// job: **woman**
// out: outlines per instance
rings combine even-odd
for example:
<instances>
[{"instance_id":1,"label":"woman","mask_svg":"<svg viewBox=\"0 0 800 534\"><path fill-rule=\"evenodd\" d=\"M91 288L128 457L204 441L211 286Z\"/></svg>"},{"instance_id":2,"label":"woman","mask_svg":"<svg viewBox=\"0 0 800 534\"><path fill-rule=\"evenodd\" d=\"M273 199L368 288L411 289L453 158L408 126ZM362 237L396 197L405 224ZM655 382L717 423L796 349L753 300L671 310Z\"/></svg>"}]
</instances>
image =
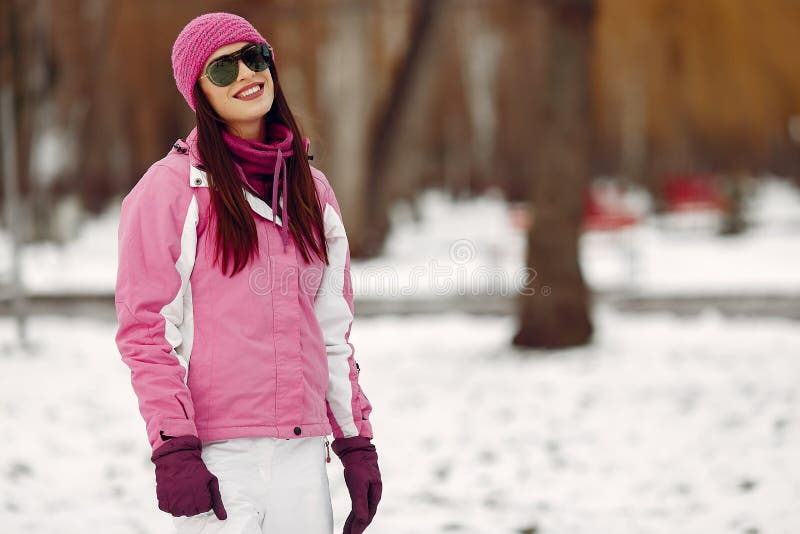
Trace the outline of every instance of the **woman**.
<instances>
[{"instance_id":1,"label":"woman","mask_svg":"<svg viewBox=\"0 0 800 534\"><path fill-rule=\"evenodd\" d=\"M359 371L349 339L353 310L349 247L336 197L324 174L307 163L308 140L302 138L279 84L271 46L246 19L227 13L209 13L190 21L176 39L171 56L176 85L196 115L196 127L148 170L123 201L119 231L119 265L115 299L119 325L116 339L123 361L131 368L131 379L152 448L159 508L172 514L179 533L331 533L333 526L326 465L329 458L327 435L334 434L332 449L341 460L353 507L344 526L344 533L362 533L375 514L382 487L370 422L371 405L358 384Z\"/></svg>"}]
</instances>

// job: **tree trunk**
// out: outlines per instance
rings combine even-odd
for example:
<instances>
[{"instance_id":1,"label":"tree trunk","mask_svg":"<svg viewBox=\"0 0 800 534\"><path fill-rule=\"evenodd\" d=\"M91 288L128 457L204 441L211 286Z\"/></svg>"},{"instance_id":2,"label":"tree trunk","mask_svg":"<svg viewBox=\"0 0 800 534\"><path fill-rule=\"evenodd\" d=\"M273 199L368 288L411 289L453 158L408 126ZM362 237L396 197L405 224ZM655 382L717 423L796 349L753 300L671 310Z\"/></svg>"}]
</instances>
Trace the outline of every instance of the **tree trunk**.
<instances>
[{"instance_id":1,"label":"tree trunk","mask_svg":"<svg viewBox=\"0 0 800 534\"><path fill-rule=\"evenodd\" d=\"M593 330L588 311L588 293L578 262L578 243L582 214L582 194L589 177L590 120L589 107L589 63L592 27L595 11L594 0L548 0L544 5L549 39L545 52L545 77L542 96L542 133L538 151L539 160L531 199L534 210L528 241L527 265L535 275L528 282L525 293L520 299L520 328L512 342L518 346L554 348L588 343Z\"/></svg>"},{"instance_id":2,"label":"tree trunk","mask_svg":"<svg viewBox=\"0 0 800 534\"><path fill-rule=\"evenodd\" d=\"M416 181L423 168L420 159L424 157L424 152L412 153L402 151L401 147L414 146L412 140L428 126L428 109L433 93L432 88L437 77L442 48L439 44L442 37L444 17L447 3L440 0L417 0L410 32L409 46L405 55L400 61L389 94L381 108L376 111L376 119L370 136L364 204L366 213L365 226L360 243L351 243L351 247L358 251L359 256L369 257L379 254L389 229L389 208L398 188L394 182Z\"/></svg>"}]
</instances>

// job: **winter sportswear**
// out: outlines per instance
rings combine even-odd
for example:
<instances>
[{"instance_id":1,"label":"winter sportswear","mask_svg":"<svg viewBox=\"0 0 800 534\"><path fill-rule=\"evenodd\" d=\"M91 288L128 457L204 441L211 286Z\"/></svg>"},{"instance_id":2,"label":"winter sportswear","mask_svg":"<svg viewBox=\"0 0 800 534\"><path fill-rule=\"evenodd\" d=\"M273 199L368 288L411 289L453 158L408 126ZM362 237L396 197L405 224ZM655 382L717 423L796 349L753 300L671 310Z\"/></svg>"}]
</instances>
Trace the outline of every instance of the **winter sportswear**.
<instances>
[{"instance_id":1,"label":"winter sportswear","mask_svg":"<svg viewBox=\"0 0 800 534\"><path fill-rule=\"evenodd\" d=\"M131 370L131 381L146 425L149 442L154 450L165 443L164 436L196 436L202 441L247 437L295 438L333 434L334 438L373 435L368 417L372 408L359 383L359 371L349 337L354 314L349 245L336 196L324 174L312 166L317 200L323 213L329 265L313 255L307 263L291 235L286 248L282 247L281 218L262 200L243 187L243 193L253 213L258 239L258 252L241 272L227 277L215 263L215 222L212 218L208 178L198 154L196 127L163 158L152 165L123 201L119 226L119 254L115 301L119 324L116 341L123 360Z\"/></svg>"},{"instance_id":2,"label":"winter sportswear","mask_svg":"<svg viewBox=\"0 0 800 534\"><path fill-rule=\"evenodd\" d=\"M317 436L308 438L288 439L262 437L212 441L203 444L202 457L207 466L217 476L228 519L221 521L211 512L188 517L172 517L175 534L334 534L333 512L325 458L326 448L323 437Z\"/></svg>"},{"instance_id":3,"label":"winter sportswear","mask_svg":"<svg viewBox=\"0 0 800 534\"><path fill-rule=\"evenodd\" d=\"M293 135L290 128L282 124L267 121L266 128L266 140L243 139L222 129L223 138L230 151L235 164L242 172L248 185L252 187L257 194L269 202L272 191L265 186L272 185L278 149L288 163L293 156Z\"/></svg>"},{"instance_id":4,"label":"winter sportswear","mask_svg":"<svg viewBox=\"0 0 800 534\"><path fill-rule=\"evenodd\" d=\"M209 472L201 457L201 441L193 436L179 436L171 439L152 453L151 460L155 465L156 487L159 509L175 516L193 516L212 509L219 520L226 520L227 514L222 502L217 477Z\"/></svg>"},{"instance_id":5,"label":"winter sportswear","mask_svg":"<svg viewBox=\"0 0 800 534\"><path fill-rule=\"evenodd\" d=\"M272 197L270 205L273 209L276 204L278 195L278 189L282 184L282 197L287 205L280 210L281 216L286 223L281 225L281 235L285 251L288 245L289 210L288 199L286 192L287 171L286 160L294 155L293 148L293 134L290 128L282 124L270 122L266 128L267 142L243 139L222 129L223 138L230 150L236 167L244 183L252 184L260 196L264 194L263 177L259 182L258 177L266 172L272 172ZM257 180L248 180L253 176ZM307 138L304 143L308 146Z\"/></svg>"},{"instance_id":6,"label":"winter sportswear","mask_svg":"<svg viewBox=\"0 0 800 534\"><path fill-rule=\"evenodd\" d=\"M226 45L242 41L269 44L266 40L246 19L230 13L216 12L199 16L187 23L174 42L171 55L173 72L177 88L194 112L196 107L193 91L194 86L208 58L219 48Z\"/></svg>"},{"instance_id":7,"label":"winter sportswear","mask_svg":"<svg viewBox=\"0 0 800 534\"><path fill-rule=\"evenodd\" d=\"M335 453L340 459L344 467L344 478L351 498L352 508L345 522L343 534L361 534L371 522L376 513L382 492L382 484L376 449L369 438L358 436L354 437L335 439L331 445Z\"/></svg>"}]
</instances>

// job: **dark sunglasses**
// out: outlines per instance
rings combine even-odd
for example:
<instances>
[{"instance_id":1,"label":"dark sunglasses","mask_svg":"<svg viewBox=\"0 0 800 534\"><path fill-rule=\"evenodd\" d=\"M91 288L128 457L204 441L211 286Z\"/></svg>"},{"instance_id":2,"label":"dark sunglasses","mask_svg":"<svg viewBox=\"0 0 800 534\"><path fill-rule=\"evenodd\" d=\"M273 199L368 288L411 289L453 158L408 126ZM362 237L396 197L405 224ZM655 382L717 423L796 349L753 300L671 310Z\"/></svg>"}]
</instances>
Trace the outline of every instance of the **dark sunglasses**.
<instances>
[{"instance_id":1,"label":"dark sunglasses","mask_svg":"<svg viewBox=\"0 0 800 534\"><path fill-rule=\"evenodd\" d=\"M254 72L260 72L269 68L272 64L273 58L272 49L268 44L262 43L258 43L246 46L237 52L217 58L209 64L201 78L207 77L211 83L217 86L222 87L232 84L238 77L239 66L238 62L240 58L248 68Z\"/></svg>"}]
</instances>

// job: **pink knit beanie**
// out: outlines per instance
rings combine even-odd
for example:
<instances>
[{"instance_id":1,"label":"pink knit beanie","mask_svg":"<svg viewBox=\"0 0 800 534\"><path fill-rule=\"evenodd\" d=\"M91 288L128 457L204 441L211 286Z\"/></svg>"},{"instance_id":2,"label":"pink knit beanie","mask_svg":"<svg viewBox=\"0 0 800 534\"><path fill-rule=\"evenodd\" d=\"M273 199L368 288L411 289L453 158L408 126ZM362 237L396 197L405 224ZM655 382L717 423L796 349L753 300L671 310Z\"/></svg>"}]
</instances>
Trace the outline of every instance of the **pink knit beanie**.
<instances>
[{"instance_id":1,"label":"pink knit beanie","mask_svg":"<svg viewBox=\"0 0 800 534\"><path fill-rule=\"evenodd\" d=\"M172 53L172 66L177 88L184 97L192 110L196 110L193 92L193 88L196 81L201 74L201 70L207 60L218 48L235 42L244 41L268 43L263 37L246 19L233 14L222 12L216 12L199 16L189 22L179 34L173 46Z\"/></svg>"}]
</instances>

